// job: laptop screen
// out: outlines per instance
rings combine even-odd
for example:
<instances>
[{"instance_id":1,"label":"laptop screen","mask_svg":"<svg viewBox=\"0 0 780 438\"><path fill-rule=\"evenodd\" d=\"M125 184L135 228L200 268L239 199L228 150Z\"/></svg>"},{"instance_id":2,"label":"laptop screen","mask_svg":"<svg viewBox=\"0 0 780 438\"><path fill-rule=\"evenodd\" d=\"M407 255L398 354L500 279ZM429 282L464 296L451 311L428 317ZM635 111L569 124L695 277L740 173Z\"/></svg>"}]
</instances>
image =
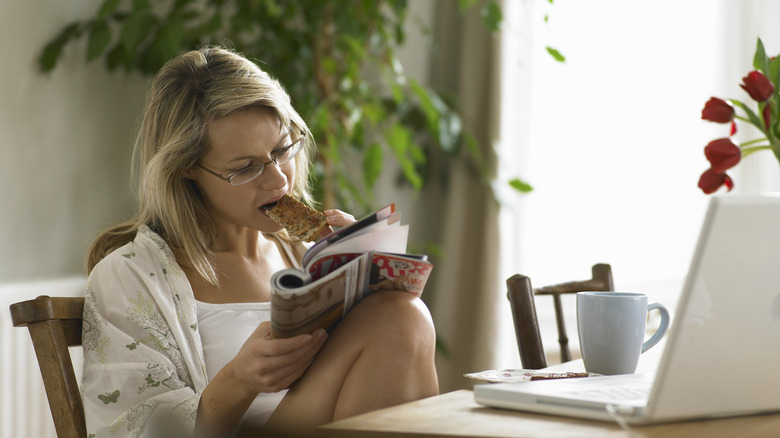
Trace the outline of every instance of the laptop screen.
<instances>
[{"instance_id":1,"label":"laptop screen","mask_svg":"<svg viewBox=\"0 0 780 438\"><path fill-rule=\"evenodd\" d=\"M780 373L775 372L780 360L780 197L724 195L712 197L703 225L663 357L659 366L651 400L659 401L650 410L652 416L672 416L681 410L693 415L733 413L780 409Z\"/></svg>"}]
</instances>

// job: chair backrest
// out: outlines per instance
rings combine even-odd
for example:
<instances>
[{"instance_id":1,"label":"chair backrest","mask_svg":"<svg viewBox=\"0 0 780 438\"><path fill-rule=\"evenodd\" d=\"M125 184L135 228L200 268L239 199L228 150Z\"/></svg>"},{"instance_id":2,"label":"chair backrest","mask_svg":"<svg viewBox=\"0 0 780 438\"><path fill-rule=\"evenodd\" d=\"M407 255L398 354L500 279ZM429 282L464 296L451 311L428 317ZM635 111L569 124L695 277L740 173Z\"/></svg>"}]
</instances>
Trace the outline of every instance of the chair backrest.
<instances>
[{"instance_id":1,"label":"chair backrest","mask_svg":"<svg viewBox=\"0 0 780 438\"><path fill-rule=\"evenodd\" d=\"M610 264L597 264L592 267L592 278L588 280L563 283L534 289L529 277L519 274L514 275L507 280L508 296L512 313L522 365L526 369L539 369L547 367L547 360L543 348L534 299L534 295L551 295L554 302L562 363L571 360L571 353L568 344L561 301L561 294L570 294L582 291L615 291Z\"/></svg>"},{"instance_id":2,"label":"chair backrest","mask_svg":"<svg viewBox=\"0 0 780 438\"><path fill-rule=\"evenodd\" d=\"M33 300L16 303L10 306L12 321L15 327L27 326L31 337L43 379L58 438L87 438L83 405L68 346L81 346L82 317L85 298L40 296Z\"/></svg>"}]
</instances>

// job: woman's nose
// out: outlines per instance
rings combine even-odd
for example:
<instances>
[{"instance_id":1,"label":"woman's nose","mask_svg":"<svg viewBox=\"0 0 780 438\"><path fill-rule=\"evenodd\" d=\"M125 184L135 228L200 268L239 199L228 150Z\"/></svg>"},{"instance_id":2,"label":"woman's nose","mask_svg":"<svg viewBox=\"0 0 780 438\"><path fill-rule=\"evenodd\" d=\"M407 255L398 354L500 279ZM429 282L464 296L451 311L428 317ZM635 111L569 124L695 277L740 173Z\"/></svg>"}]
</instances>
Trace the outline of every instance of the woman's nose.
<instances>
[{"instance_id":1,"label":"woman's nose","mask_svg":"<svg viewBox=\"0 0 780 438\"><path fill-rule=\"evenodd\" d=\"M288 176L283 172L281 167L275 163L271 162L265 166L262 173L258 179L261 183L261 189L269 191L278 190L285 187L288 182Z\"/></svg>"}]
</instances>

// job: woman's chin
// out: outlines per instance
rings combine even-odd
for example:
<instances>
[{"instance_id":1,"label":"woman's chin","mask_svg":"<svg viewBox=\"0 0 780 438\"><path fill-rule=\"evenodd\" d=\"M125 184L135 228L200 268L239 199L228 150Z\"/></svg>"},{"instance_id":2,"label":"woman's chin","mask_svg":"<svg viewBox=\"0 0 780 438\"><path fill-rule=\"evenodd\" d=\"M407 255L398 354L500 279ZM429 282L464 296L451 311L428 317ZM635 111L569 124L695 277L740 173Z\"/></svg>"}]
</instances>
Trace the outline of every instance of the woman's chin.
<instances>
[{"instance_id":1,"label":"woman's chin","mask_svg":"<svg viewBox=\"0 0 780 438\"><path fill-rule=\"evenodd\" d=\"M278 233L284 229L283 227L272 220L268 217L267 221L264 221L259 229L262 233L274 234Z\"/></svg>"}]
</instances>

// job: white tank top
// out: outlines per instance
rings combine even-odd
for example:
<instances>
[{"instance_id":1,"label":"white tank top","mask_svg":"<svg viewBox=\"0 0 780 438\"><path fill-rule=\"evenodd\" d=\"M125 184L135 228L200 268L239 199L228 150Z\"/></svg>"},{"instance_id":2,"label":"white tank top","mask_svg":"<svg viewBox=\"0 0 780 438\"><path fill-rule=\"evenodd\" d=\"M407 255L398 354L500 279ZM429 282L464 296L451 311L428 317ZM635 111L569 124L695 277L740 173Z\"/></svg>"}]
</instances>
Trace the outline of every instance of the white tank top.
<instances>
[{"instance_id":1,"label":"white tank top","mask_svg":"<svg viewBox=\"0 0 780 438\"><path fill-rule=\"evenodd\" d=\"M208 382L212 381L214 377L229 361L233 359L246 340L255 330L260 323L270 320L270 303L236 303L214 304L197 301L198 331L201 337L204 353ZM277 393L260 393L249 408L241 421L257 425L261 425L265 423L286 393L285 389Z\"/></svg>"}]
</instances>

